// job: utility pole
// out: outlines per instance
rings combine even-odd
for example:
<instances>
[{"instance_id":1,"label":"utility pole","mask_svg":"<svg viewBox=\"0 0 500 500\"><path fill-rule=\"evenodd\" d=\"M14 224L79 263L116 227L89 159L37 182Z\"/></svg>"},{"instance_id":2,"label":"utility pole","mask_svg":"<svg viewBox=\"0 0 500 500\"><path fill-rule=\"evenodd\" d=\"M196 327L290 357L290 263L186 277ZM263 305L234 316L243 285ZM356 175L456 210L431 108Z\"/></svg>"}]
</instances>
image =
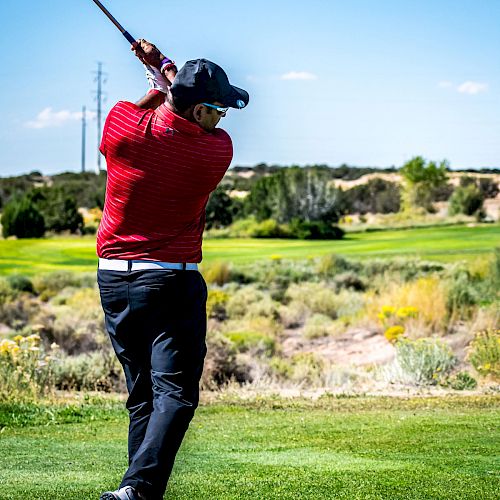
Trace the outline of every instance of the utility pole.
<instances>
[{"instance_id":1,"label":"utility pole","mask_svg":"<svg viewBox=\"0 0 500 500\"><path fill-rule=\"evenodd\" d=\"M86 106L82 106L82 127L81 148L81 172L84 173L85 171L85 162L86 134Z\"/></svg>"},{"instance_id":2,"label":"utility pole","mask_svg":"<svg viewBox=\"0 0 500 500\"><path fill-rule=\"evenodd\" d=\"M97 102L97 159L96 174L99 175L101 168L101 155L99 149L100 144L101 140L101 128L102 108L103 96L102 85L106 82L105 75L102 71L102 62L98 62L98 68L96 74L95 80L97 83L97 90L95 91L96 95L95 98Z\"/></svg>"}]
</instances>

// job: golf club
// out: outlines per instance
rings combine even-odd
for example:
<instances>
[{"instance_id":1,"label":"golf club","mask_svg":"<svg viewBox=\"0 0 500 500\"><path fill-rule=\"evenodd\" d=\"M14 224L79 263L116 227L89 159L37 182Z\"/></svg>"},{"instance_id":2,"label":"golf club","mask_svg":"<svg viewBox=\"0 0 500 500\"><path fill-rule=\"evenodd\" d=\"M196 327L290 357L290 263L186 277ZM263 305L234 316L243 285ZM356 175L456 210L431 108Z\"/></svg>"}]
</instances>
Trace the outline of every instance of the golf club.
<instances>
[{"instance_id":1,"label":"golf club","mask_svg":"<svg viewBox=\"0 0 500 500\"><path fill-rule=\"evenodd\" d=\"M130 44L134 44L136 40L125 30L111 14L103 5L99 0L93 0L94 2L110 20L119 30L122 34L127 40Z\"/></svg>"}]
</instances>

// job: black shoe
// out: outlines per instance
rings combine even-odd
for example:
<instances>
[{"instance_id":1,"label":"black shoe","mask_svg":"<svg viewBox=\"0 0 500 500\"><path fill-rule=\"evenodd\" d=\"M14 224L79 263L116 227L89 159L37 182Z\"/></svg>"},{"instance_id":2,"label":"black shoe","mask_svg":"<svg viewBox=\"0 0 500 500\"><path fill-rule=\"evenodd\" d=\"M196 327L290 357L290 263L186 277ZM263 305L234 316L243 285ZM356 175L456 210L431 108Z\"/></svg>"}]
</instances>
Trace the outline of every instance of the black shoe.
<instances>
[{"instance_id":1,"label":"black shoe","mask_svg":"<svg viewBox=\"0 0 500 500\"><path fill-rule=\"evenodd\" d=\"M126 486L118 490L111 492L105 492L100 496L100 500L141 500L146 499L136 491L132 486Z\"/></svg>"}]
</instances>

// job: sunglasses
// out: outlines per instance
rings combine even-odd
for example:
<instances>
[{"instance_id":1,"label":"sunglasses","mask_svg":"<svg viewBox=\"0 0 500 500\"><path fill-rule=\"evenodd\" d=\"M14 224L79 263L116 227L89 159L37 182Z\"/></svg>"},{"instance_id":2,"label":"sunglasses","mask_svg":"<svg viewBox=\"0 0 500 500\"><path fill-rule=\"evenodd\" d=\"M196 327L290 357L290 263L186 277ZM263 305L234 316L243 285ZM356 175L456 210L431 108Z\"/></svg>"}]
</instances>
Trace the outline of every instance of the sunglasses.
<instances>
[{"instance_id":1,"label":"sunglasses","mask_svg":"<svg viewBox=\"0 0 500 500\"><path fill-rule=\"evenodd\" d=\"M216 110L221 115L226 113L229 109L229 107L223 107L208 103L202 102L204 103L200 103L205 106Z\"/></svg>"}]
</instances>

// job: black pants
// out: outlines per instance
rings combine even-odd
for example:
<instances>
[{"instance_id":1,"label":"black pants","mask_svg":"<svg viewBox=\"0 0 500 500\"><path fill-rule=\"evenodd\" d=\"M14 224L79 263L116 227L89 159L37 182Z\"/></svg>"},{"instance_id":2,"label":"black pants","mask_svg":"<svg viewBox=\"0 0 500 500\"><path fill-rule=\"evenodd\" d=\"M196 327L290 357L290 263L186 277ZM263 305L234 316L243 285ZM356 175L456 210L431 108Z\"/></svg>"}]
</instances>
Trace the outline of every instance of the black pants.
<instances>
[{"instance_id":1,"label":"black pants","mask_svg":"<svg viewBox=\"0 0 500 500\"><path fill-rule=\"evenodd\" d=\"M129 466L119 487L130 485L145 493L148 499L162 499L165 491L175 457L198 403L199 397L199 384L206 352L205 338L206 332L206 308L207 288L202 276L196 271L147 270L130 272L98 270L98 281L106 326L114 349L124 369L129 396L126 404L130 419L128 444Z\"/></svg>"}]
</instances>

